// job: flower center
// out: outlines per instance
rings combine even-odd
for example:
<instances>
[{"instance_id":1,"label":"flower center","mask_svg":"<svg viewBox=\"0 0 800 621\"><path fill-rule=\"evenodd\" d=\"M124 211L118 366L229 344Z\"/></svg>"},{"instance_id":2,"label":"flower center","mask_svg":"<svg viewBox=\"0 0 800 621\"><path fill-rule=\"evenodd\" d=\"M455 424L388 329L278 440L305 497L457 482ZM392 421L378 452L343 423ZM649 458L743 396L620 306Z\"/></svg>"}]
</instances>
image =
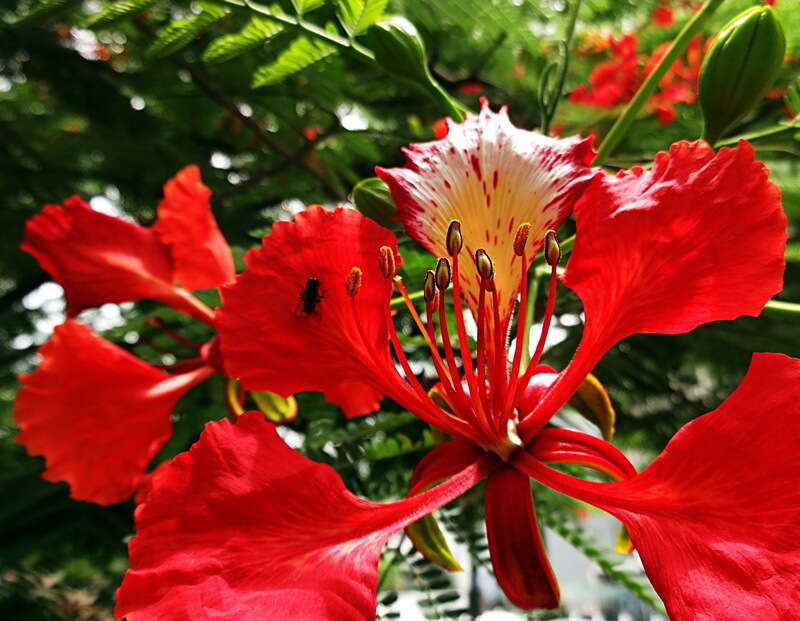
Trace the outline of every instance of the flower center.
<instances>
[{"instance_id":1,"label":"flower center","mask_svg":"<svg viewBox=\"0 0 800 621\"><path fill-rule=\"evenodd\" d=\"M439 258L435 270L427 270L423 290L425 309L424 319L417 310L401 278L395 274L394 256L389 248L381 248L379 259L382 274L393 281L428 348L440 382L429 393L424 390L413 372L401 345L388 304L386 314L393 350L407 382L426 406L427 420L431 419L445 431L460 435L507 460L522 444L517 429L520 414L516 407L525 388L535 373L543 351L554 308L560 252L553 231L547 233L544 245L545 260L550 266L549 296L538 344L523 370L523 351L527 346L528 320L526 313L528 298L528 270L535 257L528 257L529 224L519 225L513 242L516 259L522 264L515 346L512 358L509 343L511 318L500 316L501 301L494 281L495 265L485 249L478 249L474 256L479 289L477 307L472 309L477 328L473 352L464 320L463 296L464 282L460 270L460 260L463 244L460 222L452 221L448 230L446 247L450 256ZM455 325L457 348L453 344L450 325ZM452 299L452 318L449 314L448 292ZM441 399L433 399L431 392L438 392ZM349 294L354 287L346 285Z\"/></svg>"}]
</instances>

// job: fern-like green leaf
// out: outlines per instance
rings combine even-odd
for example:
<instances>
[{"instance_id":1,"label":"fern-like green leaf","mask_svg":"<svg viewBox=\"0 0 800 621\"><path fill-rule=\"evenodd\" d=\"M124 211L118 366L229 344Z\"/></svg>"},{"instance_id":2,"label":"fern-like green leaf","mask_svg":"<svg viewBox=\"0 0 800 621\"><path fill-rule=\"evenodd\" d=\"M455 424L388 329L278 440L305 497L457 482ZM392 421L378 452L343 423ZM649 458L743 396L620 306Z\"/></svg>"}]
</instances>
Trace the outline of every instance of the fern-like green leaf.
<instances>
[{"instance_id":1,"label":"fern-like green leaf","mask_svg":"<svg viewBox=\"0 0 800 621\"><path fill-rule=\"evenodd\" d=\"M339 18L346 31L352 36L360 34L367 30L367 28L379 20L383 16L388 0L337 0Z\"/></svg>"},{"instance_id":2,"label":"fern-like green leaf","mask_svg":"<svg viewBox=\"0 0 800 621\"><path fill-rule=\"evenodd\" d=\"M237 33L225 35L212 41L203 54L204 61L211 63L218 63L226 61L238 56L272 38L284 30L280 24L263 17L255 16Z\"/></svg>"},{"instance_id":3,"label":"fern-like green leaf","mask_svg":"<svg viewBox=\"0 0 800 621\"><path fill-rule=\"evenodd\" d=\"M253 88L257 88L279 82L292 75L299 72L316 63L330 56L336 52L336 48L332 45L323 41L313 40L301 35L291 43L287 49L282 52L274 62L258 69L255 73L252 80Z\"/></svg>"},{"instance_id":4,"label":"fern-like green leaf","mask_svg":"<svg viewBox=\"0 0 800 621\"><path fill-rule=\"evenodd\" d=\"M20 22L27 22L34 21L60 11L67 9L71 6L79 3L79 0L39 0L34 7L19 19Z\"/></svg>"},{"instance_id":5,"label":"fern-like green leaf","mask_svg":"<svg viewBox=\"0 0 800 621\"><path fill-rule=\"evenodd\" d=\"M320 7L324 4L324 0L292 0L292 3L298 15L302 15Z\"/></svg>"},{"instance_id":6,"label":"fern-like green leaf","mask_svg":"<svg viewBox=\"0 0 800 621\"><path fill-rule=\"evenodd\" d=\"M229 13L228 9L209 2L201 2L202 13L195 16L187 18L171 24L162 30L155 41L148 49L146 53L151 58L164 57L180 49L186 45L199 34Z\"/></svg>"},{"instance_id":7,"label":"fern-like green leaf","mask_svg":"<svg viewBox=\"0 0 800 621\"><path fill-rule=\"evenodd\" d=\"M148 8L160 0L121 0L103 8L100 12L93 15L86 20L85 25L91 27L102 26L123 18L133 15Z\"/></svg>"}]
</instances>

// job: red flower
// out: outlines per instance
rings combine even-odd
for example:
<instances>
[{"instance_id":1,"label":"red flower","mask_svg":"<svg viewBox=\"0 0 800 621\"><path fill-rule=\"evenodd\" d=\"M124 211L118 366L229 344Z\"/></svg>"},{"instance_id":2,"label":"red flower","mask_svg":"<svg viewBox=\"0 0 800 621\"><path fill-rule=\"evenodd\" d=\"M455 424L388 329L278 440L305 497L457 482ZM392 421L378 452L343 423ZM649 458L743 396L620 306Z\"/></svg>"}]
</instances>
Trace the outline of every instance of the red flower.
<instances>
[{"instance_id":1,"label":"red flower","mask_svg":"<svg viewBox=\"0 0 800 621\"><path fill-rule=\"evenodd\" d=\"M405 230L442 259L425 280L427 323L408 300L408 309L429 345L449 412L432 401L411 371L396 334L389 306L393 285L406 297L403 282L394 276L399 258L392 234L352 210L309 209L293 223L281 223L248 258L248 270L224 290L219 325L227 363L248 388L327 390L334 380L359 382L387 395L454 438L431 451L414 469L408 499L384 505L354 499L331 470L290 452L259 417L242 417L236 426L212 423L194 449L158 471L137 516L137 536L131 543L131 567L119 592L117 614L130 620L199 618L211 611L220 619L374 619L377 553L391 534L451 499L488 474L485 503L488 535L496 577L513 603L526 608L558 606L558 588L541 543L528 476L607 510L624 523L673 619L683 621L705 616L721 621L749 618L771 621L791 618L800 581L800 556L791 537L800 525L799 461L793 457L800 432L796 408L800 361L776 355L758 355L740 389L718 410L686 426L648 469L639 474L612 444L587 434L547 426L608 348L635 332L681 333L706 322L756 314L781 286L786 223L778 192L747 143L715 153L706 143L679 143L657 157L650 171L635 168L613 177L589 170L590 148L578 139L556 140L513 128L504 113L482 112L451 128L445 140L410 147L405 168L377 171L390 186ZM574 207L578 225L577 241L563 280L583 301L586 317L583 340L570 365L558 375L538 364L555 300L558 251L551 233ZM553 275L541 339L527 369L522 369L520 347L509 353L506 336L517 298L524 309L528 268L542 246ZM291 302L308 279L317 279L323 293L314 314L291 312ZM545 465L553 462L589 465L620 482L595 483L565 475ZM462 294L479 328L474 356L463 323ZM447 295L452 296L460 367L447 328ZM443 353L435 343L437 313ZM462 246L477 258L466 262ZM516 343L527 328L521 320Z\"/></svg>"},{"instance_id":2,"label":"red flower","mask_svg":"<svg viewBox=\"0 0 800 621\"><path fill-rule=\"evenodd\" d=\"M17 396L14 415L22 430L16 439L34 455L42 455L46 462L45 479L69 483L73 498L110 505L128 498L143 482L148 463L171 436L171 411L179 399L191 387L222 369L216 340L197 348L197 357L172 366L170 376L107 341L77 321L70 320L56 328L53 338L39 350L41 362L36 372L21 376L22 389ZM23 245L64 288L70 314L108 302L134 301L148 296L213 325L213 312L188 291L216 287L234 277L233 259L210 210L210 190L202 184L197 166L186 167L165 185L156 224L150 229L96 212L77 196L67 200L63 206L50 205L28 222Z\"/></svg>"},{"instance_id":3,"label":"red flower","mask_svg":"<svg viewBox=\"0 0 800 621\"><path fill-rule=\"evenodd\" d=\"M612 108L629 102L669 48L669 42L663 44L657 48L650 57L636 53L638 38L632 33L612 42L612 60L597 65L589 75L589 86L579 85L570 93L570 100L581 105L605 108ZM701 39L699 35L691 41L684 58L676 61L659 83L659 89L647 100L646 109L657 115L661 124L667 125L676 118L675 103L694 103L697 98L697 82L703 57ZM670 11L660 6L655 13L663 10Z\"/></svg>"},{"instance_id":4,"label":"red flower","mask_svg":"<svg viewBox=\"0 0 800 621\"><path fill-rule=\"evenodd\" d=\"M655 10L652 17L654 25L661 28L669 28L673 26L674 20L673 12L671 8L663 6L658 6Z\"/></svg>"},{"instance_id":5,"label":"red flower","mask_svg":"<svg viewBox=\"0 0 800 621\"><path fill-rule=\"evenodd\" d=\"M202 183L197 166L188 166L165 185L164 199L158 206L158 220L153 228L144 227L94 211L79 197L68 198L63 205L49 205L27 223L25 240L21 247L35 257L41 265L64 288L70 317L82 310L109 302L135 301L144 298L154 299L212 325L213 312L188 291L216 287L234 278L234 269L230 251L211 213L209 200L210 190Z\"/></svg>"}]
</instances>

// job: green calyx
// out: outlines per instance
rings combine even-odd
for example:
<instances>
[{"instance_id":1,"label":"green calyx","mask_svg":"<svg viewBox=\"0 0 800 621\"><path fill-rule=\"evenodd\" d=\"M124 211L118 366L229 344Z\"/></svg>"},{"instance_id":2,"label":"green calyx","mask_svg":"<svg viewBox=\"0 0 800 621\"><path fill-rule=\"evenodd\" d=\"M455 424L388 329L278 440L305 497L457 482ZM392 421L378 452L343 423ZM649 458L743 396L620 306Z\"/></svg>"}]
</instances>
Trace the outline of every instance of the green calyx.
<instances>
[{"instance_id":1,"label":"green calyx","mask_svg":"<svg viewBox=\"0 0 800 621\"><path fill-rule=\"evenodd\" d=\"M701 69L699 83L699 98L705 119L704 138L712 145L732 126L753 110L766 94L776 79L783 61L786 45L784 32L780 20L770 6L758 6L745 11L728 23L718 35L708 52Z\"/></svg>"}]
</instances>

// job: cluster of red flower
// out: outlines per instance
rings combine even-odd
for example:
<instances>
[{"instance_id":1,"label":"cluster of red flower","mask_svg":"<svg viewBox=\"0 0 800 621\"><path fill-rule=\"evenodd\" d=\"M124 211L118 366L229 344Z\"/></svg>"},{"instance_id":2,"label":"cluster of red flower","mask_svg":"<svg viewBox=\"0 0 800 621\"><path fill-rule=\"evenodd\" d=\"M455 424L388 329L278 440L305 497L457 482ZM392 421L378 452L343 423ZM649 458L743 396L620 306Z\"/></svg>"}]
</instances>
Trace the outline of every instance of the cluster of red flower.
<instances>
[{"instance_id":1,"label":"cluster of red flower","mask_svg":"<svg viewBox=\"0 0 800 621\"><path fill-rule=\"evenodd\" d=\"M637 52L638 36L631 32L619 38L609 36L607 40L611 58L595 66L589 76L589 85L577 85L570 94L570 101L583 105L604 108L613 108L629 102L647 77L669 48L670 42L663 43L649 56ZM661 80L659 88L649 99L645 108L656 116L663 125L671 123L676 117L675 107L676 103L694 103L697 99L697 82L705 48L699 35L691 41L684 59L677 60Z\"/></svg>"},{"instance_id":2,"label":"cluster of red flower","mask_svg":"<svg viewBox=\"0 0 800 621\"><path fill-rule=\"evenodd\" d=\"M800 359L757 353L741 386L720 408L687 424L652 464L641 473L607 440L550 425L608 348L635 333L681 334L707 322L758 314L768 299L782 288L787 223L777 189L747 143L716 152L703 142L681 142L657 156L649 171L636 167L613 176L592 167L591 140L552 138L513 127L504 110L494 114L484 102L481 112L458 125L448 121L443 139L407 148L405 167L376 170L390 187L406 232L438 260L424 281L425 316L419 313L396 272L401 260L395 235L352 209L311 207L291 222L277 222L235 280L229 253L208 209L208 193L191 167L167 186L157 225L147 229L94 213L78 200L46 209L30 223L25 246L64 287L72 313L101 302L154 298L216 326L225 372L247 388L289 394L310 389L358 398L352 413L373 409L384 394L450 436L416 465L407 499L385 504L361 500L347 491L336 473L288 448L260 413L244 413L234 422L211 422L192 449L157 469L142 487L145 464L168 432L168 410L185 389L222 367L210 344L192 370L165 376L69 320L42 349L42 366L24 381L17 408L21 442L48 460L48 477L68 480L76 496L108 503L122 498L138 485L137 534L130 544L131 566L118 593L117 614L132 621L179 619L374 620L378 557L388 538L486 478L485 511L492 560L498 581L513 603L526 608L557 607L559 591L540 538L528 477L608 511L622 521L672 619L785 621L796 616L800 561L795 540L800 523L798 386ZM570 364L560 372L539 363L556 296L560 253L553 231L574 213L578 238L561 281L582 299L586 317L582 341ZM430 351L444 402L432 399L414 374L399 342L389 301L399 292ZM539 342L527 367L521 363L525 324L526 273L540 252L551 269L548 305ZM614 482L592 482L558 472L549 463L581 464L607 474ZM223 305L214 315L186 291L222 285ZM463 318L470 312L478 335L471 341ZM507 336L517 330L513 353Z\"/></svg>"}]
</instances>

